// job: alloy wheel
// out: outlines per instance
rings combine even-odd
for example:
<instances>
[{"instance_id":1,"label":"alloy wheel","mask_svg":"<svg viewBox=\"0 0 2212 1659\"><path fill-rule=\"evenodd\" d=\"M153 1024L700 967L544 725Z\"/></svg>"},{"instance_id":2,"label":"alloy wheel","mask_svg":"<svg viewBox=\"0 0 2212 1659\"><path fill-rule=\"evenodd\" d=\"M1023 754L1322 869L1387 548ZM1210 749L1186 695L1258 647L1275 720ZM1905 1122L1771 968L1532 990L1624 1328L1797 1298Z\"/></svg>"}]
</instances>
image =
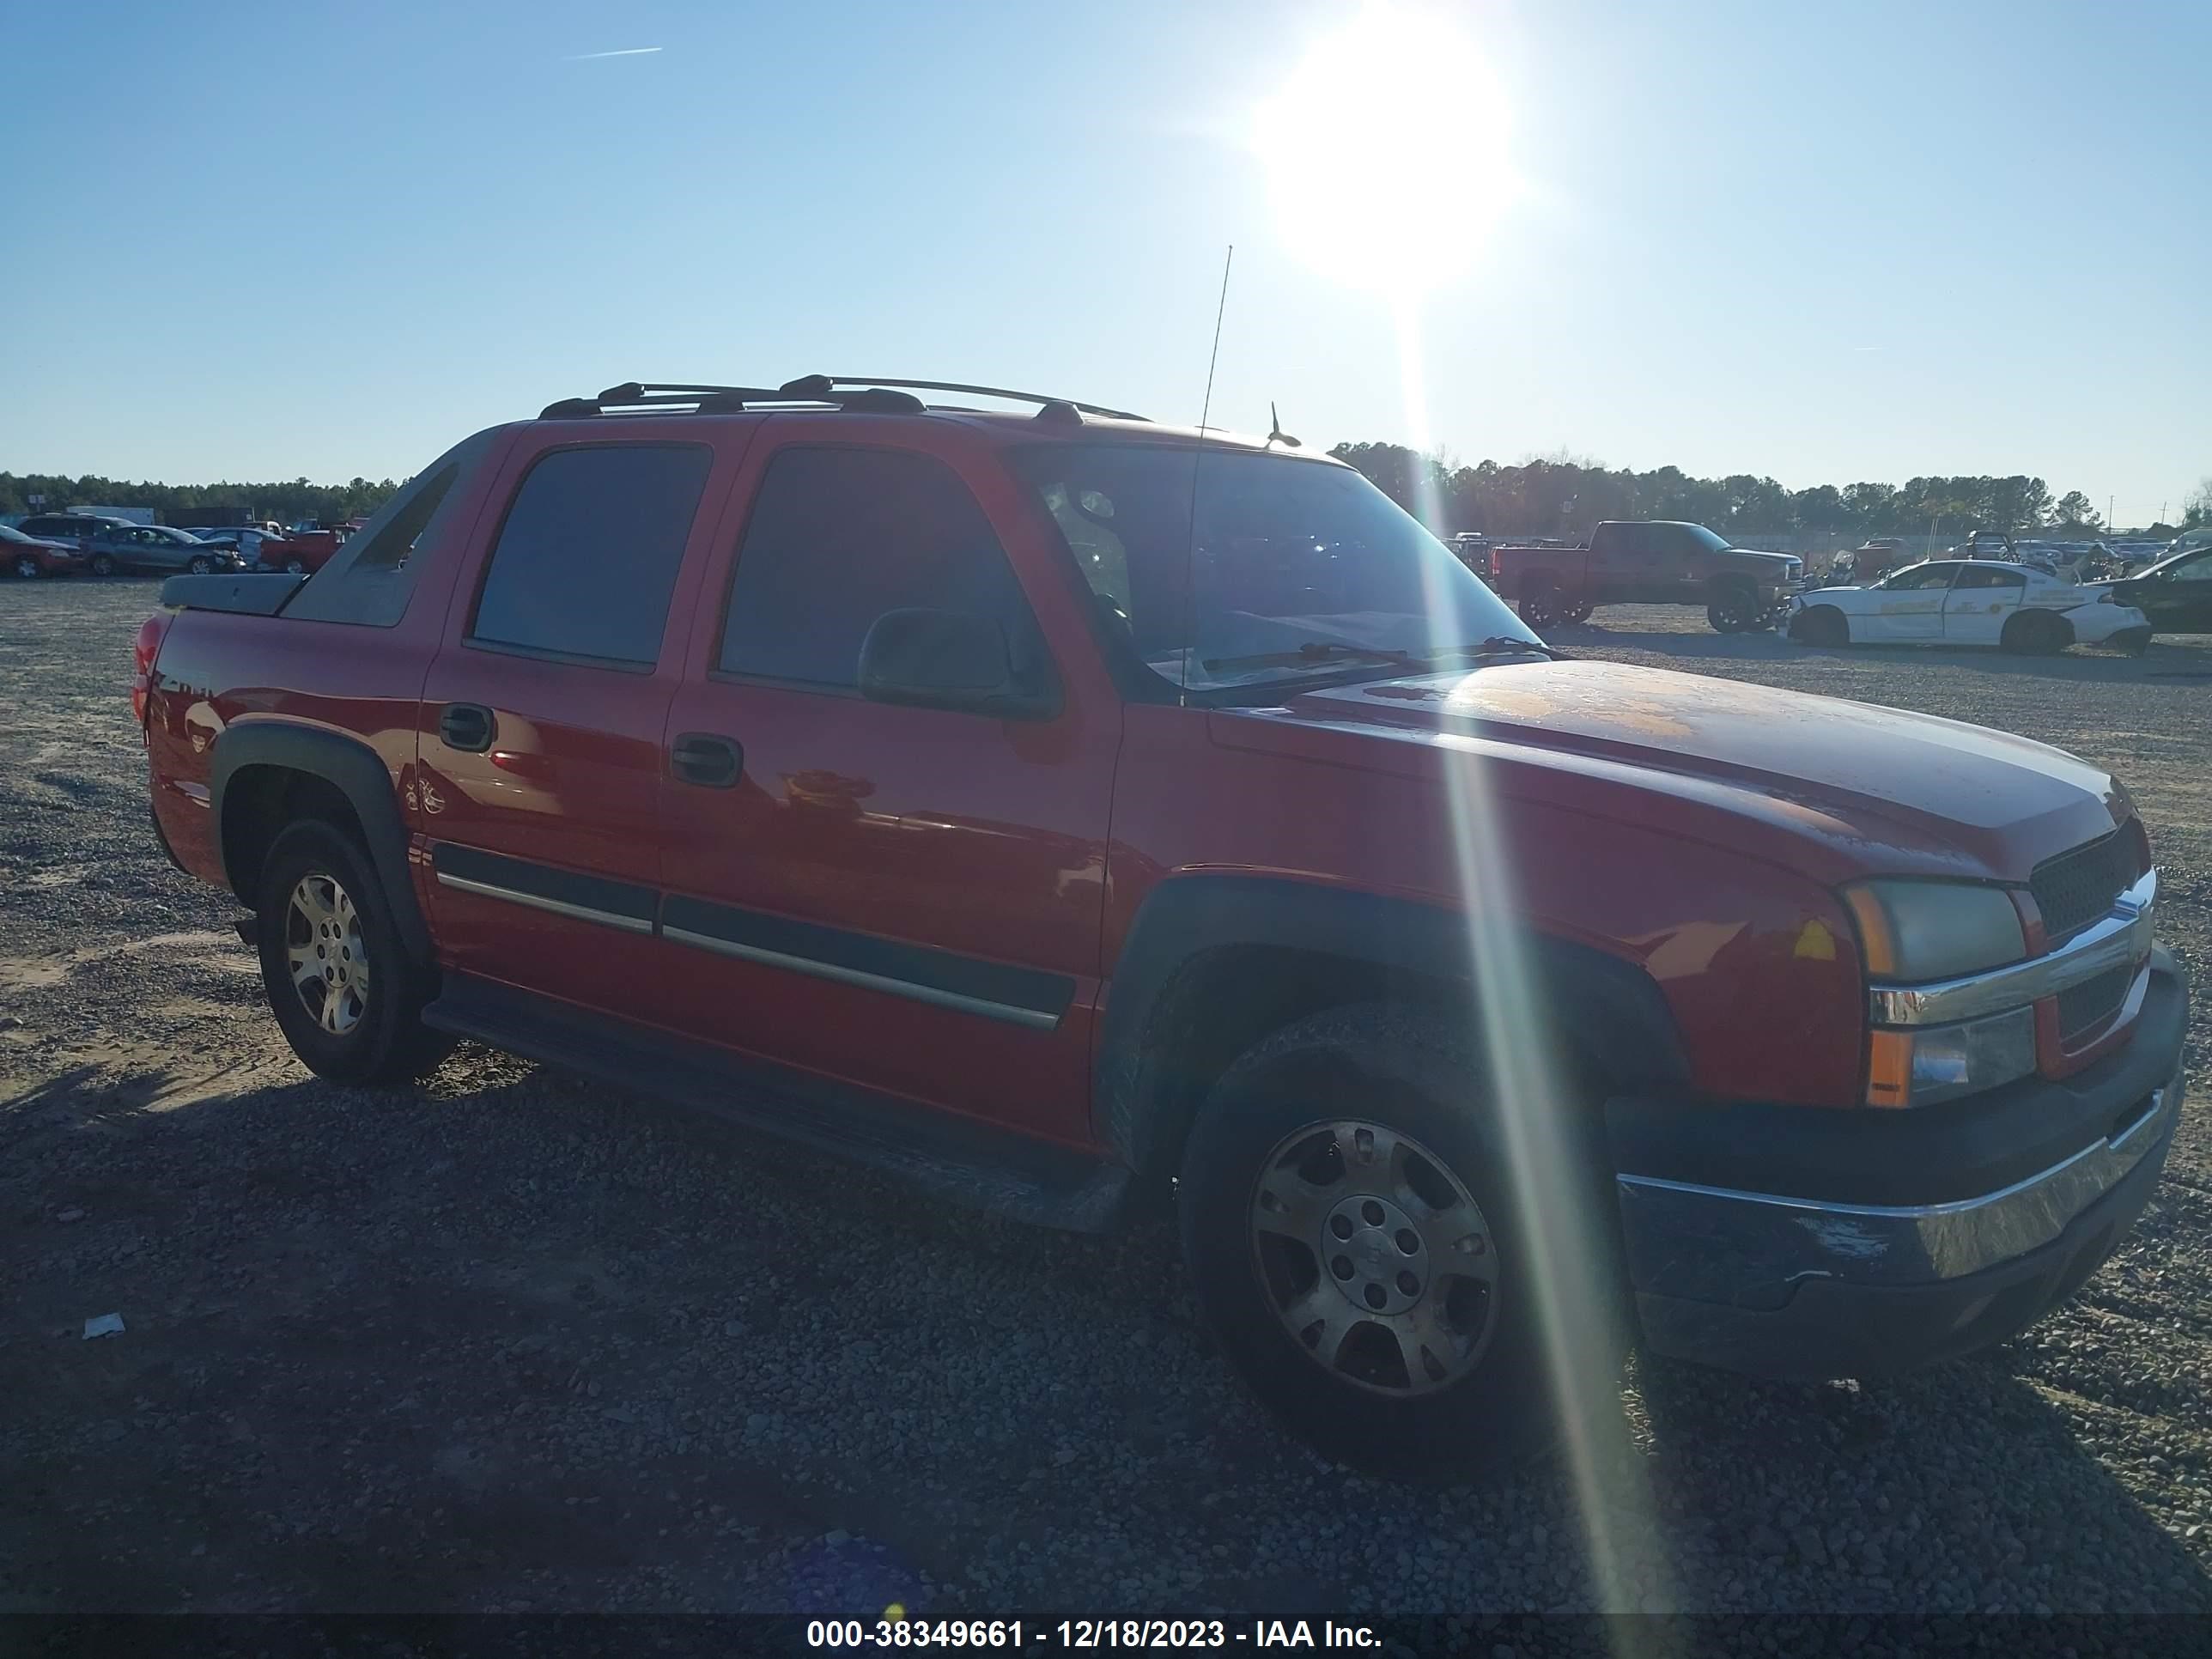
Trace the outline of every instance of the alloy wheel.
<instances>
[{"instance_id":1,"label":"alloy wheel","mask_svg":"<svg viewBox=\"0 0 2212 1659\"><path fill-rule=\"evenodd\" d=\"M1476 1370L1497 1327L1500 1273L1492 1230L1463 1182L1419 1142L1376 1122L1348 1119L1304 1127L1279 1142L1262 1166L1249 1212L1255 1264L1271 1306L1282 1325L1311 1360L1340 1379L1385 1396L1405 1399L1440 1390Z\"/></svg>"},{"instance_id":2,"label":"alloy wheel","mask_svg":"<svg viewBox=\"0 0 2212 1659\"><path fill-rule=\"evenodd\" d=\"M305 1010L325 1033L343 1036L356 1027L367 1011L370 986L370 968L360 917L349 896L332 876L313 871L295 884L289 901L286 921L286 956L291 979Z\"/></svg>"},{"instance_id":3,"label":"alloy wheel","mask_svg":"<svg viewBox=\"0 0 2212 1659\"><path fill-rule=\"evenodd\" d=\"M42 573L42 568L37 559L26 554L16 560L15 567L16 576L25 580L37 579Z\"/></svg>"}]
</instances>

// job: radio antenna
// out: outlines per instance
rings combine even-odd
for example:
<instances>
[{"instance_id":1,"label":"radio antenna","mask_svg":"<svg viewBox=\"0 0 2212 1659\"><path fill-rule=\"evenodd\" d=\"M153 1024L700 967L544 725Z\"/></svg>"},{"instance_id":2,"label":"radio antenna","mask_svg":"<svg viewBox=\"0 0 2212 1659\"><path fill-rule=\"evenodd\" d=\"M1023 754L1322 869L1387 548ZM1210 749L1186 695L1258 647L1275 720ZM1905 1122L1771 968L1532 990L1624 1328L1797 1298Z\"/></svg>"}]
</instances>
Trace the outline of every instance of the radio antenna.
<instances>
[{"instance_id":1,"label":"radio antenna","mask_svg":"<svg viewBox=\"0 0 2212 1659\"><path fill-rule=\"evenodd\" d=\"M1206 430L1210 410L1211 394L1213 384L1225 308L1225 302L1234 247L1232 243L1228 247L1224 263L1212 343L1199 428L1201 434Z\"/></svg>"},{"instance_id":2,"label":"radio antenna","mask_svg":"<svg viewBox=\"0 0 2212 1659\"><path fill-rule=\"evenodd\" d=\"M1194 449L1192 488L1187 539L1185 582L1185 623L1181 667L1181 695L1187 703L1191 656L1195 648L1194 556L1200 466L1210 412L1211 397L1215 375L1235 245L1229 244L1225 257L1196 446Z\"/></svg>"}]
</instances>

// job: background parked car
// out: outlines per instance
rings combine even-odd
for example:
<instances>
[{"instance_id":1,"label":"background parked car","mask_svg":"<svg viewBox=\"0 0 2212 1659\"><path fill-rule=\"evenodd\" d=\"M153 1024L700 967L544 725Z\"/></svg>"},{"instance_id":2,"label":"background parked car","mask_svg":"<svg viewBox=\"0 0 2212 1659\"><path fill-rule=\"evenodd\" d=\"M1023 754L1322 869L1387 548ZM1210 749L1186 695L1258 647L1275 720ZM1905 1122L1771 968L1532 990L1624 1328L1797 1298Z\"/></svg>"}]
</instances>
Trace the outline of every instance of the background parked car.
<instances>
[{"instance_id":1,"label":"background parked car","mask_svg":"<svg viewBox=\"0 0 2212 1659\"><path fill-rule=\"evenodd\" d=\"M12 527L0 525L0 559L4 559L6 568L19 578L28 579L82 572L88 566L88 559L74 543L48 539L26 534Z\"/></svg>"},{"instance_id":2,"label":"background parked car","mask_svg":"<svg viewBox=\"0 0 2212 1659\"><path fill-rule=\"evenodd\" d=\"M1995 645L2013 653L2051 654L2075 644L2111 644L2136 654L2148 646L2154 631L2148 617L2126 600L2114 601L2102 587L2085 587L2022 563L1985 557L1927 562L1905 568L1872 586L1821 589L1797 597L1787 625L1788 635L1800 643L1826 647L1853 644Z\"/></svg>"},{"instance_id":3,"label":"background parked car","mask_svg":"<svg viewBox=\"0 0 2212 1659\"><path fill-rule=\"evenodd\" d=\"M2165 560L2134 577L2114 583L2110 590L2114 603L2142 610L2157 631L2169 633L2212 633L2212 541Z\"/></svg>"},{"instance_id":4,"label":"background parked car","mask_svg":"<svg viewBox=\"0 0 2212 1659\"><path fill-rule=\"evenodd\" d=\"M32 515L21 520L15 527L22 533L35 538L60 542L88 550L94 535L102 528L132 527L131 521L117 517L86 514L65 513ZM95 574L106 574L95 568Z\"/></svg>"},{"instance_id":5,"label":"background parked car","mask_svg":"<svg viewBox=\"0 0 2212 1659\"><path fill-rule=\"evenodd\" d=\"M243 562L235 551L207 544L189 533L169 526L123 524L105 526L91 537L88 553L95 574L106 574L115 569L135 574L173 574L181 573L203 574L244 568Z\"/></svg>"}]
</instances>

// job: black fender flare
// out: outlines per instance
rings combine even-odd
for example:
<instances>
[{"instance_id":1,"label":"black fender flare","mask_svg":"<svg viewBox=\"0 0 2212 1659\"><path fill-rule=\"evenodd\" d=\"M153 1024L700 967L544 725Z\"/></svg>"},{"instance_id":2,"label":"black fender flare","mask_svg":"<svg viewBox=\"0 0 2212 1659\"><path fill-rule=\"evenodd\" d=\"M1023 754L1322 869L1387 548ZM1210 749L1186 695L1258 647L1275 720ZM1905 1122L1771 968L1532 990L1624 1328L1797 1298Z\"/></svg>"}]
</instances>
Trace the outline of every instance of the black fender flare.
<instances>
[{"instance_id":1,"label":"black fender flare","mask_svg":"<svg viewBox=\"0 0 2212 1659\"><path fill-rule=\"evenodd\" d=\"M1099 1142L1135 1170L1150 1170L1175 1152L1206 1080L1178 1075L1175 1054L1178 1033L1204 1013L1182 989L1194 978L1184 970L1221 951L1245 947L1330 958L1373 979L1373 996L1382 998L1408 980L1466 986L1474 995L1480 983L1466 919L1453 910L1408 899L1272 877L1192 874L1164 879L1144 900L1114 968L1094 1060L1093 1129ZM1639 965L1592 946L1530 929L1526 942L1559 1032L1600 1065L1608 1093L1650 1083L1684 1083L1690 1072L1678 1026L1658 985Z\"/></svg>"},{"instance_id":2,"label":"black fender flare","mask_svg":"<svg viewBox=\"0 0 2212 1659\"><path fill-rule=\"evenodd\" d=\"M218 736L213 746L209 800L219 859L224 856L225 795L233 777L248 768L267 766L305 774L336 787L351 805L362 828L369 854L392 904L398 929L410 954L426 965L434 960L430 934L416 896L409 866L410 835L389 771L380 757L358 738L331 730L276 720L258 720L232 726ZM252 902L225 866L225 881L244 902Z\"/></svg>"}]
</instances>

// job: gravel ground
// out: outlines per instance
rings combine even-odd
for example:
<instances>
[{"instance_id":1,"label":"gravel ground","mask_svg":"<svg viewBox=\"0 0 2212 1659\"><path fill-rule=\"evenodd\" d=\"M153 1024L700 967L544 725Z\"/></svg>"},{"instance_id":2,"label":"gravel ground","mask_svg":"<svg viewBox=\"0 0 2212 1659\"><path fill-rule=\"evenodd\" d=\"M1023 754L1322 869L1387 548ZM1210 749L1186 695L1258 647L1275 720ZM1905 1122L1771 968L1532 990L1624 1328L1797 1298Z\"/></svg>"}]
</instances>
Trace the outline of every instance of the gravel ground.
<instances>
[{"instance_id":1,"label":"gravel ground","mask_svg":"<svg viewBox=\"0 0 2212 1659\"><path fill-rule=\"evenodd\" d=\"M465 1048L420 1094L379 1097L313 1080L277 1038L225 897L172 872L146 830L143 764L125 693L131 629L154 602L148 583L0 586L0 1611L562 1609L1018 1612L1499 1613L1599 1606L1725 1610L2212 1612L2212 1196L2204 1108L2192 1103L2153 1209L2075 1303L1991 1354L1876 1387L1784 1387L1638 1361L1623 1399L1631 1437L1601 1456L1589 1503L1557 1468L1480 1490L1413 1492L1332 1469L1283 1437L1239 1395L1196 1329L1164 1227L1100 1242L972 1218L808 1152L684 1119L526 1062ZM1721 641L1687 612L1619 608L1559 637L1573 649L1910 707L2010 727L2110 764L2136 791L2165 866L2166 938L2209 985L2207 878L2212 861L2212 641L2160 642L2146 659L1805 652L1766 636ZM2189 1049L2197 1089L2210 1084L2202 1018ZM125 1332L84 1341L82 1322L112 1311ZM1615 1543L1593 1571L1584 1522Z\"/></svg>"}]
</instances>

